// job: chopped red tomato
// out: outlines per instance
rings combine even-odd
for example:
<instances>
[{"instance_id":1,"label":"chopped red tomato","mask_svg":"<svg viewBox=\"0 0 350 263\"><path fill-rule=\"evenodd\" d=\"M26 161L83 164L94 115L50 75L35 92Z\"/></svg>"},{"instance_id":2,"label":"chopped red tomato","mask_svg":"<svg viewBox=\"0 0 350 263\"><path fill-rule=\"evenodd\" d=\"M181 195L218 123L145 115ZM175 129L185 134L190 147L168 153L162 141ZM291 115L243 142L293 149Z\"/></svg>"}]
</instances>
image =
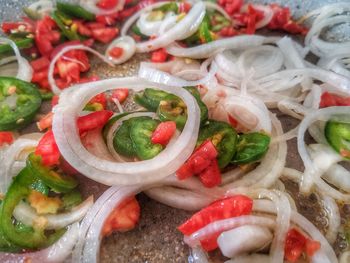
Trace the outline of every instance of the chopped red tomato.
<instances>
[{"instance_id":1,"label":"chopped red tomato","mask_svg":"<svg viewBox=\"0 0 350 263\"><path fill-rule=\"evenodd\" d=\"M250 214L252 210L253 202L249 197L241 195L238 195L226 198L214 202L207 207L194 214L191 218L177 228L185 235L190 235L195 232L209 224L215 221L238 216L246 215ZM207 251L217 248L216 240L219 233L215 233L215 234L208 238L203 242L204 246L203 248L208 249Z\"/></svg>"},{"instance_id":2,"label":"chopped red tomato","mask_svg":"<svg viewBox=\"0 0 350 263\"><path fill-rule=\"evenodd\" d=\"M36 25L35 36L35 42L38 49L41 55L45 56L49 56L51 52L52 52L54 48L53 45L58 43L60 39L60 34L58 31L54 30L56 28L56 24L54 20L48 16L45 16L44 18L38 21L37 21Z\"/></svg>"},{"instance_id":3,"label":"chopped red tomato","mask_svg":"<svg viewBox=\"0 0 350 263\"><path fill-rule=\"evenodd\" d=\"M112 27L111 28L103 27L105 28L100 28L92 29L92 37L96 40L106 44L110 42L118 35L120 29Z\"/></svg>"},{"instance_id":4,"label":"chopped red tomato","mask_svg":"<svg viewBox=\"0 0 350 263\"><path fill-rule=\"evenodd\" d=\"M191 156L179 169L176 173L176 175L178 179L183 180L196 174L198 174L205 170L211 163L211 161L215 159L217 157L218 153L215 147L211 141L212 140L208 140L204 142L203 143L203 144L198 147Z\"/></svg>"},{"instance_id":5,"label":"chopped red tomato","mask_svg":"<svg viewBox=\"0 0 350 263\"><path fill-rule=\"evenodd\" d=\"M13 143L14 139L14 136L12 132L6 131L0 131L0 147L4 145L5 144L9 144Z\"/></svg>"},{"instance_id":6,"label":"chopped red tomato","mask_svg":"<svg viewBox=\"0 0 350 263\"><path fill-rule=\"evenodd\" d=\"M286 238L285 246L284 251L285 249L285 257L288 261L292 262L296 262L299 259L303 252L307 252L306 253L310 258L320 247L320 243L317 241L312 240L307 238L296 229L294 228L293 228L288 231Z\"/></svg>"},{"instance_id":7,"label":"chopped red tomato","mask_svg":"<svg viewBox=\"0 0 350 263\"><path fill-rule=\"evenodd\" d=\"M58 95L54 95L52 98L51 102L51 106L53 107L57 105L59 101L59 96Z\"/></svg>"},{"instance_id":8,"label":"chopped red tomato","mask_svg":"<svg viewBox=\"0 0 350 263\"><path fill-rule=\"evenodd\" d=\"M119 0L99 0L97 4L97 6L103 9L111 9L117 5L118 1Z\"/></svg>"},{"instance_id":9,"label":"chopped red tomato","mask_svg":"<svg viewBox=\"0 0 350 263\"><path fill-rule=\"evenodd\" d=\"M31 23L24 22L20 21L21 22L3 22L1 26L2 31L7 34L15 33L20 32L34 32L34 29Z\"/></svg>"},{"instance_id":10,"label":"chopped red tomato","mask_svg":"<svg viewBox=\"0 0 350 263\"><path fill-rule=\"evenodd\" d=\"M43 70L48 68L50 64L50 62L48 58L46 57L41 57L41 58L31 61L30 63L32 67L35 72Z\"/></svg>"},{"instance_id":11,"label":"chopped red tomato","mask_svg":"<svg viewBox=\"0 0 350 263\"><path fill-rule=\"evenodd\" d=\"M240 10L243 5L244 1L242 0L217 0L218 4L222 6L229 15L231 15L235 13L240 11Z\"/></svg>"},{"instance_id":12,"label":"chopped red tomato","mask_svg":"<svg viewBox=\"0 0 350 263\"><path fill-rule=\"evenodd\" d=\"M152 62L157 63L165 62L166 61L168 57L168 54L165 49L166 48L162 48L158 50L152 52L151 59Z\"/></svg>"},{"instance_id":13,"label":"chopped red tomato","mask_svg":"<svg viewBox=\"0 0 350 263\"><path fill-rule=\"evenodd\" d=\"M221 35L223 37L231 37L237 35L238 33L232 26L228 26L223 28L219 31L219 35Z\"/></svg>"},{"instance_id":14,"label":"chopped red tomato","mask_svg":"<svg viewBox=\"0 0 350 263\"><path fill-rule=\"evenodd\" d=\"M211 188L216 186L220 184L221 182L221 174L220 169L218 165L218 163L216 159L213 159L210 164L204 171L199 174L199 178L202 183L205 187Z\"/></svg>"},{"instance_id":15,"label":"chopped red tomato","mask_svg":"<svg viewBox=\"0 0 350 263\"><path fill-rule=\"evenodd\" d=\"M42 158L42 163L47 166L50 166L59 164L60 153L53 134L52 130L51 130L47 132L46 132L42 138L40 140L37 147L36 148L35 153L36 155L40 155Z\"/></svg>"},{"instance_id":16,"label":"chopped red tomato","mask_svg":"<svg viewBox=\"0 0 350 263\"><path fill-rule=\"evenodd\" d=\"M131 197L126 199L113 210L104 223L102 231L102 236L110 235L114 231L122 231L122 232L130 230L134 228L139 221L140 213L140 207L135 197Z\"/></svg>"},{"instance_id":17,"label":"chopped red tomato","mask_svg":"<svg viewBox=\"0 0 350 263\"><path fill-rule=\"evenodd\" d=\"M113 48L109 51L109 55L114 58L119 58L123 55L124 51L123 48L119 47L115 47Z\"/></svg>"},{"instance_id":18,"label":"chopped red tomato","mask_svg":"<svg viewBox=\"0 0 350 263\"><path fill-rule=\"evenodd\" d=\"M87 105L90 111L90 108L92 108L96 111L97 110L102 110L106 109L107 103L107 99L105 94L103 93L101 93L97 95L90 100Z\"/></svg>"},{"instance_id":19,"label":"chopped red tomato","mask_svg":"<svg viewBox=\"0 0 350 263\"><path fill-rule=\"evenodd\" d=\"M111 96L112 101L113 99L117 99L120 103L123 103L125 101L129 94L129 90L126 88L120 88L113 90Z\"/></svg>"},{"instance_id":20,"label":"chopped red tomato","mask_svg":"<svg viewBox=\"0 0 350 263\"><path fill-rule=\"evenodd\" d=\"M111 117L113 115L113 111L103 110L99 111L93 112L87 115L79 117L77 121L77 125L80 133L81 134L87 131L98 128L102 128L107 122Z\"/></svg>"},{"instance_id":21,"label":"chopped red tomato","mask_svg":"<svg viewBox=\"0 0 350 263\"><path fill-rule=\"evenodd\" d=\"M229 114L228 115L228 119L231 126L235 128L238 126L238 121Z\"/></svg>"},{"instance_id":22,"label":"chopped red tomato","mask_svg":"<svg viewBox=\"0 0 350 263\"><path fill-rule=\"evenodd\" d=\"M165 121L167 122L162 122L160 123L152 134L151 138L151 142L154 144L160 144L164 146L166 146L169 142L170 140L173 136L176 130L176 123L173 121Z\"/></svg>"},{"instance_id":23,"label":"chopped red tomato","mask_svg":"<svg viewBox=\"0 0 350 263\"><path fill-rule=\"evenodd\" d=\"M83 36L91 37L92 33L89 27L86 26L83 22L78 20L74 20L73 24L76 25L78 33Z\"/></svg>"},{"instance_id":24,"label":"chopped red tomato","mask_svg":"<svg viewBox=\"0 0 350 263\"><path fill-rule=\"evenodd\" d=\"M192 7L190 3L186 2L180 2L179 5L179 13L188 13L190 11L191 7Z\"/></svg>"},{"instance_id":25,"label":"chopped red tomato","mask_svg":"<svg viewBox=\"0 0 350 263\"><path fill-rule=\"evenodd\" d=\"M38 123L37 121L37 126L40 131L42 131L46 129L51 128L53 119L53 112L50 112L44 116Z\"/></svg>"},{"instance_id":26,"label":"chopped red tomato","mask_svg":"<svg viewBox=\"0 0 350 263\"><path fill-rule=\"evenodd\" d=\"M324 92L321 97L320 105L320 108L322 108L334 106L350 106L350 97L343 97L336 94L331 93L327 92Z\"/></svg>"},{"instance_id":27,"label":"chopped red tomato","mask_svg":"<svg viewBox=\"0 0 350 263\"><path fill-rule=\"evenodd\" d=\"M96 18L96 22L97 22L101 23L105 25L112 26L116 24L117 20L119 17L119 12L114 13L109 15L97 15Z\"/></svg>"}]
</instances>

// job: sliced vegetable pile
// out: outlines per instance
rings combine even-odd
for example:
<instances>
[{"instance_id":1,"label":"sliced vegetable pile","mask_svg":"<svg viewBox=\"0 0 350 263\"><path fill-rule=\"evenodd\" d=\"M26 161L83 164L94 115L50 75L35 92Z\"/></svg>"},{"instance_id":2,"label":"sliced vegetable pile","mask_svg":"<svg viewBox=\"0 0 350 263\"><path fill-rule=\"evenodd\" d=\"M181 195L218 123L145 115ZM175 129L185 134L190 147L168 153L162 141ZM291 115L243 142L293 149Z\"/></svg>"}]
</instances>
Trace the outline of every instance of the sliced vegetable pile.
<instances>
[{"instance_id":1,"label":"sliced vegetable pile","mask_svg":"<svg viewBox=\"0 0 350 263\"><path fill-rule=\"evenodd\" d=\"M83 0L76 4L41 0L23 9L26 16L17 22L4 21L0 27L7 38L0 38L0 194L0 262L62 262L70 258L72 262L98 262L101 238L117 231L128 231L135 228L140 218L141 208L135 196L141 192L160 202L173 207L197 212L178 227L191 251L190 262L208 262L208 252L219 249L228 262L338 262L333 246L342 231L347 231L346 219L340 212L350 201L350 172L339 163L350 159L350 127L349 120L350 92L349 53L348 42L328 42L321 34L335 25L348 23L348 3L333 4L313 11L295 22L288 7L276 5L245 4L242 0L194 1L165 1ZM91 74L90 52L111 67L126 62L136 53L149 53L149 60L141 62L137 77L103 79ZM286 189L289 180L299 185L300 196L313 194L324 211L328 226L320 230L299 212L293 198ZM110 187L93 203L93 196L83 200L78 174ZM305 168L303 172L287 167L288 140L297 138L297 148ZM303 45L289 37L269 37L257 34L263 28L306 37ZM297 127L283 132L281 115L287 115L300 121ZM342 249L339 262L349 262L350 252ZM24 129L35 122L39 132L27 134ZM51 109L43 114L42 101L51 101ZM310 52L319 58L316 65L306 58ZM307 131L315 141L307 146L304 139Z\"/></svg>"}]
</instances>

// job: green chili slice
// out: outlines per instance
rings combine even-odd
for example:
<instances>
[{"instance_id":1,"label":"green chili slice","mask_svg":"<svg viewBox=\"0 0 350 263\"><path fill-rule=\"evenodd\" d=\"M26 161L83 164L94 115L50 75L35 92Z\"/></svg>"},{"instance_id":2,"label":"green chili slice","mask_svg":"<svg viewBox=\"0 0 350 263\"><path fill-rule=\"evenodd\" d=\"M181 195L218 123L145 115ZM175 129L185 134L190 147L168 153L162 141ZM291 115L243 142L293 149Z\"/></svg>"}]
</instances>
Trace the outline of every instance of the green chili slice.
<instances>
[{"instance_id":1,"label":"green chili slice","mask_svg":"<svg viewBox=\"0 0 350 263\"><path fill-rule=\"evenodd\" d=\"M0 77L0 131L9 130L13 130L22 128L28 124L31 123L35 115L39 109L41 105L42 99L40 93L35 85L15 78L9 77Z\"/></svg>"},{"instance_id":2,"label":"green chili slice","mask_svg":"<svg viewBox=\"0 0 350 263\"><path fill-rule=\"evenodd\" d=\"M325 130L325 136L328 142L335 151L336 151L342 156L347 159L350 159L350 123L341 121L330 120L326 123Z\"/></svg>"},{"instance_id":3,"label":"green chili slice","mask_svg":"<svg viewBox=\"0 0 350 263\"><path fill-rule=\"evenodd\" d=\"M252 163L260 160L264 156L267 151L269 147L270 142L270 138L267 134L260 133L254 132L256 133L250 133L239 135L238 140L237 147L237 151L232 161L233 164L239 165Z\"/></svg>"},{"instance_id":4,"label":"green chili slice","mask_svg":"<svg viewBox=\"0 0 350 263\"><path fill-rule=\"evenodd\" d=\"M25 39L14 40L15 43L18 48L21 49L29 48L33 46L34 40L31 38L23 38ZM13 52L13 48L8 44L3 44L1 45L0 46L0 54L9 52ZM28 34L27 32L26 34Z\"/></svg>"},{"instance_id":5,"label":"green chili slice","mask_svg":"<svg viewBox=\"0 0 350 263\"><path fill-rule=\"evenodd\" d=\"M44 184L48 186L53 190L60 193L64 193L69 192L75 188L79 184L74 178L70 176L66 176L58 173L41 164L41 157L32 153L28 156L27 161L27 165L35 177L41 180Z\"/></svg>"},{"instance_id":6,"label":"green chili slice","mask_svg":"<svg viewBox=\"0 0 350 263\"><path fill-rule=\"evenodd\" d=\"M73 17L80 18L85 19L83 20L94 21L96 18L96 16L92 13L81 7L81 6L64 2L57 2L56 5L57 9L61 12Z\"/></svg>"},{"instance_id":7,"label":"green chili slice","mask_svg":"<svg viewBox=\"0 0 350 263\"><path fill-rule=\"evenodd\" d=\"M133 143L134 147L137 157L142 160L146 160L151 159L160 153L163 149L162 145L158 144L153 144L151 141L152 134L160 122L149 117L146 117L142 119L138 119L132 122L130 129L130 137Z\"/></svg>"},{"instance_id":8,"label":"green chili slice","mask_svg":"<svg viewBox=\"0 0 350 263\"><path fill-rule=\"evenodd\" d=\"M160 102L170 95L172 95L164 91L159 90L150 88L146 88L145 90L140 93L136 94L134 97L134 101L138 104L150 111L155 112L156 112Z\"/></svg>"},{"instance_id":9,"label":"green chili slice","mask_svg":"<svg viewBox=\"0 0 350 263\"><path fill-rule=\"evenodd\" d=\"M161 121L175 121L176 125L176 126L179 130L183 129L186 123L187 117L187 108L185 103L179 98L173 95L171 95L160 102L157 112L158 116Z\"/></svg>"},{"instance_id":10,"label":"green chili slice","mask_svg":"<svg viewBox=\"0 0 350 263\"><path fill-rule=\"evenodd\" d=\"M52 17L61 31L64 36L70 40L81 40L82 38L77 32L76 30L73 30L66 25L65 23L68 23L69 19L65 14L59 11L55 11L52 15Z\"/></svg>"},{"instance_id":11,"label":"green chili slice","mask_svg":"<svg viewBox=\"0 0 350 263\"><path fill-rule=\"evenodd\" d=\"M197 146L201 145L205 140L210 139L215 146L218 152L218 156L217 158L219 167L222 168L226 167L230 162L236 151L237 138L237 134L234 128L233 128L228 124L224 122L212 120L209 120L201 129L198 137Z\"/></svg>"}]
</instances>

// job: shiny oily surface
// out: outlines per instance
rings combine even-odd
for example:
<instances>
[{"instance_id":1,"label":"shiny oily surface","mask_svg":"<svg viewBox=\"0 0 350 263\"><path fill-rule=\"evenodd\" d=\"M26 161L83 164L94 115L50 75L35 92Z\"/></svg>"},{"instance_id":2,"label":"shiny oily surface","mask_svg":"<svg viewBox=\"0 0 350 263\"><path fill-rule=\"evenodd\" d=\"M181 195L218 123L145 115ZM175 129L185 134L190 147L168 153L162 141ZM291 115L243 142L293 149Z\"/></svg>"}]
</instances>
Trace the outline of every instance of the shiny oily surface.
<instances>
[{"instance_id":1,"label":"shiny oily surface","mask_svg":"<svg viewBox=\"0 0 350 263\"><path fill-rule=\"evenodd\" d=\"M183 235L175 228L189 217L193 213L171 208L150 199L141 193L138 197L141 208L141 218L139 224L134 230L124 233L116 233L104 239L101 249L100 263L125 262L146 262L150 263L181 262L186 262L190 251L188 247L182 241ZM323 231L327 226L326 214L319 202L316 194L306 198L299 194L296 184L290 182L286 182L287 190L296 200L298 210ZM131 76L137 73L139 62L145 60L148 56L144 54L139 54L126 63L112 68L108 67L102 62L97 59L91 59L92 69L89 74L96 74L102 78ZM255 0L250 2L259 3L277 2L283 5L290 7L295 17L299 17L303 14L326 4L338 2L350 2L350 0L346 1L342 1L328 0L324 1L316 0L259 1ZM0 20L14 20L22 15L21 8L28 5L34 1L20 0L0 0ZM85 196L95 194L95 201L107 187L103 186L84 177L81 177L81 188ZM288 142L288 148L287 167L295 168L299 170L303 169L301 161L297 152L296 144L296 140L294 139ZM285 130L289 130L297 125L297 121L291 118L277 115L282 122ZM335 247L337 253L346 248L346 243L342 235L338 235ZM350 206L341 207L341 211L343 224L350 219ZM223 262L224 260L218 251L211 254L212 262ZM35 130L35 124L23 131L28 132ZM42 113L47 110L44 104L42 108ZM132 108L131 104L127 103L126 108Z\"/></svg>"}]
</instances>

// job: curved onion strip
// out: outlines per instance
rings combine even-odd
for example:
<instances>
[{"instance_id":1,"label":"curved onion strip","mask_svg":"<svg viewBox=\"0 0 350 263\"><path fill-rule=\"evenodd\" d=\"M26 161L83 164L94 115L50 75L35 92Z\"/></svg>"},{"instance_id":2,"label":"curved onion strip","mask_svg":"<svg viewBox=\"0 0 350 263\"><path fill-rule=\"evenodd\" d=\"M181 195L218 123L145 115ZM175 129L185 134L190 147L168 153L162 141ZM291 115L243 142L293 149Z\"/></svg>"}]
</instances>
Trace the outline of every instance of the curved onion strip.
<instances>
[{"instance_id":1,"label":"curved onion strip","mask_svg":"<svg viewBox=\"0 0 350 263\"><path fill-rule=\"evenodd\" d=\"M310 125L314 122L318 120L322 120L326 121L333 115L342 114L346 116L349 112L350 107L342 107L331 107L317 110L306 115L304 119L302 120L300 124L297 139L298 137L297 145L299 154L303 161L304 162L305 170L300 183L300 190L305 193L308 193L313 184L316 174L316 170L312 161L309 154L308 154L304 140L305 133Z\"/></svg>"},{"instance_id":2,"label":"curved onion strip","mask_svg":"<svg viewBox=\"0 0 350 263\"><path fill-rule=\"evenodd\" d=\"M230 16L226 11L226 10L221 7L221 6L216 3L208 1L204 1L206 8L209 9L214 10L218 12L223 15L226 19L230 21L232 20Z\"/></svg>"},{"instance_id":3,"label":"curved onion strip","mask_svg":"<svg viewBox=\"0 0 350 263\"><path fill-rule=\"evenodd\" d=\"M131 113L123 117L114 123L109 129L106 137L106 141L108 149L110 153L114 158L116 160L120 162L123 162L132 161L127 158L120 155L119 154L114 148L113 140L114 140L115 133L118 129L122 123L122 122L135 117L147 116L153 118L156 116L155 113L151 112L134 112L136 113Z\"/></svg>"},{"instance_id":4,"label":"curved onion strip","mask_svg":"<svg viewBox=\"0 0 350 263\"><path fill-rule=\"evenodd\" d=\"M329 243L332 244L336 241L337 236L341 223L341 219L338 205L337 204L334 199L330 197L325 194L321 194L322 199L322 203L325 211L327 212L328 222L328 227L326 235L326 237Z\"/></svg>"},{"instance_id":5,"label":"curved onion strip","mask_svg":"<svg viewBox=\"0 0 350 263\"><path fill-rule=\"evenodd\" d=\"M98 128L87 132L81 139L82 143L87 150L92 154L99 158L110 161L113 161L114 159L109 150L107 147L102 135L102 128Z\"/></svg>"},{"instance_id":6,"label":"curved onion strip","mask_svg":"<svg viewBox=\"0 0 350 263\"><path fill-rule=\"evenodd\" d=\"M49 13L54 9L53 2L49 0L40 0L38 1L33 3L28 6L28 8L36 12L42 16Z\"/></svg>"},{"instance_id":7,"label":"curved onion strip","mask_svg":"<svg viewBox=\"0 0 350 263\"><path fill-rule=\"evenodd\" d=\"M330 184L335 186L339 189L348 193L350 193L350 171L338 164L333 164L322 176L322 178Z\"/></svg>"},{"instance_id":8,"label":"curved onion strip","mask_svg":"<svg viewBox=\"0 0 350 263\"><path fill-rule=\"evenodd\" d=\"M0 43L2 43L9 44L13 50L15 54L17 61L18 65L18 69L16 78L20 79L24 81L30 82L32 78L33 72L33 70L31 66L27 60L23 57L21 55L19 50L14 41L11 40L6 38L0 37Z\"/></svg>"},{"instance_id":9,"label":"curved onion strip","mask_svg":"<svg viewBox=\"0 0 350 263\"><path fill-rule=\"evenodd\" d=\"M109 15L117 12L122 10L124 8L125 0L118 0L116 6L110 9L106 9L100 8L96 5L98 2L97 0L80 0L79 3L82 7L91 12L97 15Z\"/></svg>"},{"instance_id":10,"label":"curved onion strip","mask_svg":"<svg viewBox=\"0 0 350 263\"><path fill-rule=\"evenodd\" d=\"M124 23L122 28L121 29L121 36L126 36L130 28L137 20L142 14L152 10L153 9L160 7L166 4L170 3L170 1L161 1L163 2L158 2L147 6L141 9L134 14Z\"/></svg>"},{"instance_id":11,"label":"curved onion strip","mask_svg":"<svg viewBox=\"0 0 350 263\"><path fill-rule=\"evenodd\" d=\"M16 175L17 174L13 174L12 170L15 163L15 162L21 153L25 151L28 151L28 153L32 150L37 146L38 142L37 140L25 139L20 138L7 148L2 157L4 158L0 158L1 163L0 176L1 180L0 181L0 192L2 193L6 193L7 189L11 182L12 177ZM22 161L25 163L25 160Z\"/></svg>"},{"instance_id":12,"label":"curved onion strip","mask_svg":"<svg viewBox=\"0 0 350 263\"><path fill-rule=\"evenodd\" d=\"M191 9L187 15L174 26L168 30L168 31L154 39L140 43L136 43L136 48L137 52L147 52L151 51L167 46L176 40L184 39L190 36L196 32L202 21L204 17L205 13L205 5L201 2L197 2Z\"/></svg>"},{"instance_id":13,"label":"curved onion strip","mask_svg":"<svg viewBox=\"0 0 350 263\"><path fill-rule=\"evenodd\" d=\"M93 197L91 196L79 205L75 207L69 212L62 213L58 214L50 214L38 215L35 210L29 205L23 202L19 203L15 208L13 216L18 220L25 224L25 225L32 226L37 219L43 217L47 220L47 224L45 225L45 229L56 229L63 228L69 225L82 219L93 204Z\"/></svg>"},{"instance_id":14,"label":"curved onion strip","mask_svg":"<svg viewBox=\"0 0 350 263\"><path fill-rule=\"evenodd\" d=\"M239 49L248 47L259 46L263 44L274 43L280 38L270 37L266 37L255 35L250 36L246 35L238 36L217 40L194 47L188 48L184 48L176 44L169 45L167 48L168 53L174 56L180 57L184 57L198 59L202 59L207 58L215 54L216 52L221 51L228 49Z\"/></svg>"},{"instance_id":15,"label":"curved onion strip","mask_svg":"<svg viewBox=\"0 0 350 263\"><path fill-rule=\"evenodd\" d=\"M64 262L65 259L69 257L76 243L79 239L79 224L75 223L69 227L65 234L55 243L49 247L45 249L35 252L22 253L18 254L3 252L0 253L0 262L36 262L55 263L59 263Z\"/></svg>"},{"instance_id":16,"label":"curved onion strip","mask_svg":"<svg viewBox=\"0 0 350 263\"><path fill-rule=\"evenodd\" d=\"M206 76L201 79L193 81L188 81L170 74L166 72L164 72L154 68L148 63L141 62L140 64L140 68L138 74L139 77L157 83L179 87L188 86L206 85L207 83L211 82L211 80L215 78L215 75L217 71L217 68L215 64L212 64L209 72Z\"/></svg>"},{"instance_id":17,"label":"curved onion strip","mask_svg":"<svg viewBox=\"0 0 350 263\"><path fill-rule=\"evenodd\" d=\"M71 50L79 49L80 50L88 51L99 57L101 59L108 64L113 67L114 65L104 56L99 53L95 50L91 48L84 45L78 44L80 45L70 45L65 47L56 54L55 57L51 60L48 72L48 77L49 83L54 94L58 95L63 91L58 87L57 86L53 76L54 72L55 65L58 59L67 52Z\"/></svg>"},{"instance_id":18,"label":"curved onion strip","mask_svg":"<svg viewBox=\"0 0 350 263\"><path fill-rule=\"evenodd\" d=\"M264 27L269 24L272 19L274 14L270 6L266 5L262 5L254 4L253 7L258 10L263 12L264 14L264 15L263 19L262 19L256 23L256 29L258 29Z\"/></svg>"},{"instance_id":19,"label":"curved onion strip","mask_svg":"<svg viewBox=\"0 0 350 263\"><path fill-rule=\"evenodd\" d=\"M190 252L190 256L188 258L188 262L191 263L207 263L209 262L207 256L206 252L199 246L193 248L191 248Z\"/></svg>"},{"instance_id":20,"label":"curved onion strip","mask_svg":"<svg viewBox=\"0 0 350 263\"><path fill-rule=\"evenodd\" d=\"M193 151L196 143L199 126L199 109L194 97L187 90L152 83L138 78L120 78L116 79L110 79L76 86L62 93L60 103L54 108L53 129L54 134L59 150L66 160L75 168L83 174L92 179L107 185L125 185L155 182L173 173L186 161ZM77 130L76 119L78 114L92 97L102 92L119 87L127 87L134 90L140 90L146 86L151 86L174 94L181 98L187 106L188 112L188 118L185 126L175 145L171 145L167 147L157 156L150 160L131 163L118 163L102 160L92 155L82 146Z\"/></svg>"}]
</instances>

